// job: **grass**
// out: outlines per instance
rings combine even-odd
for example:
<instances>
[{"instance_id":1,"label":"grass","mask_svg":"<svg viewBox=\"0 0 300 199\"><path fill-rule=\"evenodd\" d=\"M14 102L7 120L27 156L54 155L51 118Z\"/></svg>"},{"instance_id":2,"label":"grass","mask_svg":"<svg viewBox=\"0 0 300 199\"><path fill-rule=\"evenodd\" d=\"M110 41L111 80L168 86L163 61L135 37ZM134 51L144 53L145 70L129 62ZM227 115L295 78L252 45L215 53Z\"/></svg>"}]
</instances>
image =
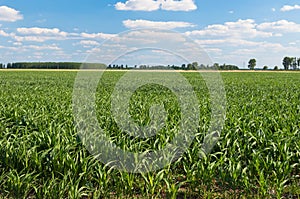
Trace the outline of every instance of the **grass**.
<instances>
[{"instance_id":1,"label":"grass","mask_svg":"<svg viewBox=\"0 0 300 199\"><path fill-rule=\"evenodd\" d=\"M160 170L141 174L128 173L111 168L95 159L84 146L78 135L72 110L72 93L76 72L24 71L0 71L0 198L251 198L300 198L299 162L300 158L300 103L299 73L268 72L270 73L250 72L237 73L225 72L221 73L225 85L227 100L226 121L219 141L211 153L201 158L199 154L205 133L208 128L210 120L210 98L205 83L196 73L183 73L193 87L199 100L199 126L197 135L186 153L172 164ZM100 125L117 146L130 151L138 151L163 148L176 134L172 130L182 118L176 97L167 89L157 85L150 85L139 88L131 98L130 113L137 124L146 125L150 121L149 110L152 103L163 103L167 113L167 125L153 138L134 138L121 131L111 115L110 106L110 97L117 82L125 72L106 72L98 87L97 102L97 114Z\"/></svg>"}]
</instances>

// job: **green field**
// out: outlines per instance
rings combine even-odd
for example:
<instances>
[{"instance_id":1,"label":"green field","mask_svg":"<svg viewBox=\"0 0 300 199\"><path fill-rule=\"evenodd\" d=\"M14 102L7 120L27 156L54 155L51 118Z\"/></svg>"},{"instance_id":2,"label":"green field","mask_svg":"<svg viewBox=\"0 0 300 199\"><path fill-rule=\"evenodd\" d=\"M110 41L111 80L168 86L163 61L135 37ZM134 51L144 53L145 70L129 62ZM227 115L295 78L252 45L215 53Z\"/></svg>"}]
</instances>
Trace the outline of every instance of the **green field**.
<instances>
[{"instance_id":1,"label":"green field","mask_svg":"<svg viewBox=\"0 0 300 199\"><path fill-rule=\"evenodd\" d=\"M198 98L200 115L197 135L187 152L176 161L160 170L143 173L130 173L111 168L99 161L87 151L77 133L72 108L72 94L76 71L9 71L1 70L0 75L0 198L240 198L300 198L300 74L295 72L222 72L221 75L225 84L227 105L225 125L221 133L221 137L211 153L203 157L199 156L203 139L210 122L210 99L205 83L197 73L182 73L193 87ZM133 138L120 131L110 112L110 97L118 80L125 72L105 72L97 90L97 114L100 125L117 146L125 150L134 151L163 148L174 136L173 129L182 118L175 95L167 89L158 85L150 85L142 87L135 92L130 101L130 114L139 125L149 124L149 107L155 103L163 103L167 113L167 125L156 136L149 138Z\"/></svg>"}]
</instances>

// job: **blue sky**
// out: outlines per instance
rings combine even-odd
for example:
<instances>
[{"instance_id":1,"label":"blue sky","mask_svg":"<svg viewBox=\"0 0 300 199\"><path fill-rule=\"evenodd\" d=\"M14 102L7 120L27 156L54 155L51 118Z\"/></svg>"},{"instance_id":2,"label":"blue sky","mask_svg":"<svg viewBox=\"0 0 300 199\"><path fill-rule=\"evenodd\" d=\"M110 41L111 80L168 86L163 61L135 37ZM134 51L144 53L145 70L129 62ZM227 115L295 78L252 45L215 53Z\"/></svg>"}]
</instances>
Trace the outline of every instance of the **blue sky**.
<instances>
[{"instance_id":1,"label":"blue sky","mask_svg":"<svg viewBox=\"0 0 300 199\"><path fill-rule=\"evenodd\" d=\"M291 1L251 0L240 1L236 0L180 0L119 0L111 1L95 0L77 1L53 0L49 1L41 0L21 1L13 0L0 0L0 63L22 61L83 61L98 48L103 49L103 43L113 44L109 40L118 36L121 32L133 30L137 28L157 28L176 32L190 38L208 54L212 62L234 64L243 68L251 58L256 58L258 67L268 66L272 68L276 65L282 67L281 63L284 56L295 56L300 57L300 2L295 0ZM150 63L151 56L144 56L148 53L137 53L135 57L139 59L139 63ZM140 38L132 39L125 44L140 42ZM172 58L164 61L160 63L172 62ZM170 36L170 41L179 42L175 39ZM126 62L126 58L123 57L122 62ZM145 39L150 35L144 34Z\"/></svg>"}]
</instances>

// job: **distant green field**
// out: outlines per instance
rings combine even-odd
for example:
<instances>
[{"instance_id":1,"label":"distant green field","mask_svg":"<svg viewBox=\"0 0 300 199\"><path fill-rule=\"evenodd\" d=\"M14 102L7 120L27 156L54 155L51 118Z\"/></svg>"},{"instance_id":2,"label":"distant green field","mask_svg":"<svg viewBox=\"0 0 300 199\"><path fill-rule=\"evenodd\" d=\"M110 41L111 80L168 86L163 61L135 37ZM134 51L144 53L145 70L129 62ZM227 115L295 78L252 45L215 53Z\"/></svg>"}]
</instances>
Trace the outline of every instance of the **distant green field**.
<instances>
[{"instance_id":1,"label":"distant green field","mask_svg":"<svg viewBox=\"0 0 300 199\"><path fill-rule=\"evenodd\" d=\"M116 170L100 162L87 151L77 134L72 109L72 94L76 71L7 71L1 70L0 75L0 198L195 198L282 198L300 198L300 74L279 72L222 72L221 75L225 84L227 104L225 125L221 133L221 138L210 154L201 158L199 154L202 142L210 122L210 99L205 83L197 73L182 73L192 85L199 100L199 127L196 137L186 153L172 164L160 170L142 174L134 174ZM162 148L174 136L169 127L163 128L155 138L135 139L120 131L110 112L110 97L118 80L125 72L105 72L98 87L96 100L97 104L99 124L120 148L133 151ZM176 126L181 117L176 98L167 88L156 85L139 88L130 100L130 114L139 125L149 124L149 107L154 103L163 102L168 114L167 121L170 126Z\"/></svg>"}]
</instances>

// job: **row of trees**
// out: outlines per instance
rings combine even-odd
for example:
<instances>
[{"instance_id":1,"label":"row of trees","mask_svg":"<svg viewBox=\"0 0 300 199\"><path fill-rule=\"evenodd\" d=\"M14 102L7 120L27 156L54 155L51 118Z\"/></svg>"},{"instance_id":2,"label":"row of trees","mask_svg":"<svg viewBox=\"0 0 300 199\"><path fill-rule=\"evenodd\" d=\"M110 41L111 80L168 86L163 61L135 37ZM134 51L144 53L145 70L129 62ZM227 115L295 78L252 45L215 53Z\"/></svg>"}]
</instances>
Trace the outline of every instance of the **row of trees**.
<instances>
[{"instance_id":1,"label":"row of trees","mask_svg":"<svg viewBox=\"0 0 300 199\"><path fill-rule=\"evenodd\" d=\"M291 69L296 70L300 68L300 58L294 57L284 57L282 63L283 67L284 65L284 70L288 70ZM249 69L254 70L254 69L256 65L256 59L250 59L248 63L248 67ZM263 67L264 71L265 70L269 68L266 66ZM275 65L274 70L278 70L278 66L276 66Z\"/></svg>"},{"instance_id":2,"label":"row of trees","mask_svg":"<svg viewBox=\"0 0 300 199\"><path fill-rule=\"evenodd\" d=\"M297 70L300 66L300 58L292 57L284 57L282 64L283 64L285 70L289 70L291 67L293 70Z\"/></svg>"},{"instance_id":3,"label":"row of trees","mask_svg":"<svg viewBox=\"0 0 300 199\"><path fill-rule=\"evenodd\" d=\"M184 70L190 70L207 69L226 70L236 70L240 69L238 67L234 65L230 65L226 64L221 65L217 63L214 64L210 66L211 65L198 64L198 62L192 62L194 63L182 64L181 66L173 65L166 65L168 66L160 65L153 66L147 65L134 65L134 67L128 67L128 65L126 65L124 66L123 64L119 65L118 64L108 65L107 68L110 69L129 69L133 68L137 69L154 69L152 70L159 69L165 69Z\"/></svg>"},{"instance_id":4,"label":"row of trees","mask_svg":"<svg viewBox=\"0 0 300 199\"><path fill-rule=\"evenodd\" d=\"M214 64L210 66L211 65L207 65L201 64L199 66L197 62L192 62L194 63L187 64L186 68L183 63L182 67L183 69L192 70L203 69L207 69L224 70L239 70L238 66L225 64L225 63L221 65L218 63L214 63Z\"/></svg>"},{"instance_id":5,"label":"row of trees","mask_svg":"<svg viewBox=\"0 0 300 199\"><path fill-rule=\"evenodd\" d=\"M85 63L85 64L80 63L76 62L18 62L16 63L8 63L6 66L6 68L13 69L79 69L82 67L88 69L106 68L106 65L104 64Z\"/></svg>"},{"instance_id":6,"label":"row of trees","mask_svg":"<svg viewBox=\"0 0 300 199\"><path fill-rule=\"evenodd\" d=\"M152 66L146 65L134 65L133 67L129 67L128 65L119 64L121 65L115 64L111 64L107 66L105 64L93 63L84 63L84 64L77 62L17 62L15 63L10 63L4 64L0 63L0 68L17 69L78 69L82 68L89 69L101 69L105 68L110 69L134 69L132 68L141 69L163 69L186 70L193 70L204 69L227 70L236 70L240 69L237 66L233 65L224 64L220 65L221 64L216 63L212 65L208 65L200 64L200 65L196 62L185 64L180 65L182 66L170 65L165 66L163 65Z\"/></svg>"},{"instance_id":7,"label":"row of trees","mask_svg":"<svg viewBox=\"0 0 300 199\"><path fill-rule=\"evenodd\" d=\"M101 68L101 69L105 68L112 69L129 69L133 68L146 69L164 69L187 70L209 69L224 70L239 70L238 66L225 64L221 65L217 63L210 65L199 64L196 62L185 64L180 65L182 66L170 65L165 66L161 65L155 66L143 65L131 67L121 64L122 65L115 64L106 66L105 64L97 63L84 63L84 64L77 62L18 62L16 63L7 63L7 65L0 63L0 68L23 69L78 69L82 68L89 69L97 69ZM284 57L282 62L285 71L291 69L295 70L300 69L300 58L292 57ZM256 59L253 58L249 60L248 64L248 68L252 70L256 67ZM273 70L277 70L280 68L276 65ZM269 68L265 65L262 69L266 70Z\"/></svg>"}]
</instances>

